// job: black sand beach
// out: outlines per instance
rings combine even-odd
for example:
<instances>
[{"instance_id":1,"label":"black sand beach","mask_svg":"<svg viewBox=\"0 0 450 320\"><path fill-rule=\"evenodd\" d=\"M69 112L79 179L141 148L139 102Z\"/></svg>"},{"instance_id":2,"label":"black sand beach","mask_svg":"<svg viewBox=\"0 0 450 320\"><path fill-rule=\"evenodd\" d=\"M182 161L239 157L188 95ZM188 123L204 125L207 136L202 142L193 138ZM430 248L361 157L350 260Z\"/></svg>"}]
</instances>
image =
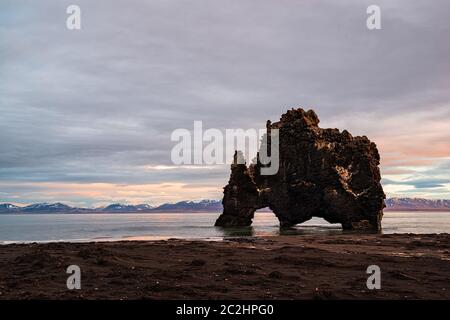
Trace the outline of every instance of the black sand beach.
<instances>
[{"instance_id":1,"label":"black sand beach","mask_svg":"<svg viewBox=\"0 0 450 320\"><path fill-rule=\"evenodd\" d=\"M0 246L0 299L450 299L450 234L434 235L365 235L345 234L341 235L313 235L258 238L239 238L218 242L176 240L160 241L132 241L124 242L21 244ZM67 276L66 267L74 264L81 267L81 290L68 290L66 286ZM368 265L378 265L381 270L381 290L369 290L366 285Z\"/></svg>"}]
</instances>

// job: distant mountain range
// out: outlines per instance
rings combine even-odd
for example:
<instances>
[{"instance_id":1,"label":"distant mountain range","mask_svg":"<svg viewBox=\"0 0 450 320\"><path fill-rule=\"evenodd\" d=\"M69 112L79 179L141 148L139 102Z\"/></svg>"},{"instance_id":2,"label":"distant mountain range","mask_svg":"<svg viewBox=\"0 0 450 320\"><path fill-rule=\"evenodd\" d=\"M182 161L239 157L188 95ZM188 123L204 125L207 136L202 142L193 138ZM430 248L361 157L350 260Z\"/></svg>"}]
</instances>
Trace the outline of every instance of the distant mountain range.
<instances>
[{"instance_id":1,"label":"distant mountain range","mask_svg":"<svg viewBox=\"0 0 450 320\"><path fill-rule=\"evenodd\" d=\"M175 203L167 203L154 207L148 204L131 205L115 203L104 207L94 208L84 208L72 207L62 203L39 203L21 207L8 203L0 204L0 214L3 213L152 213L165 212L169 213L184 212L206 212L217 213L222 211L222 204L220 200L203 200L199 201L183 201ZM386 211L415 211L419 210L434 211L450 211L450 200L435 200L416 198L391 198L386 200Z\"/></svg>"},{"instance_id":2,"label":"distant mountain range","mask_svg":"<svg viewBox=\"0 0 450 320\"><path fill-rule=\"evenodd\" d=\"M384 210L399 211L403 210L406 211L420 210L441 211L450 211L450 200L440 199L434 200L430 199L414 198L391 198L386 200L386 209Z\"/></svg>"},{"instance_id":3,"label":"distant mountain range","mask_svg":"<svg viewBox=\"0 0 450 320\"><path fill-rule=\"evenodd\" d=\"M183 201L175 203L166 203L156 207L147 204L131 205L115 203L104 207L92 208L86 208L72 207L62 203L55 203L51 204L47 203L37 203L22 207L7 203L0 204L0 214L3 213L139 213L162 212L222 212L222 205L220 200L202 200L200 201Z\"/></svg>"}]
</instances>

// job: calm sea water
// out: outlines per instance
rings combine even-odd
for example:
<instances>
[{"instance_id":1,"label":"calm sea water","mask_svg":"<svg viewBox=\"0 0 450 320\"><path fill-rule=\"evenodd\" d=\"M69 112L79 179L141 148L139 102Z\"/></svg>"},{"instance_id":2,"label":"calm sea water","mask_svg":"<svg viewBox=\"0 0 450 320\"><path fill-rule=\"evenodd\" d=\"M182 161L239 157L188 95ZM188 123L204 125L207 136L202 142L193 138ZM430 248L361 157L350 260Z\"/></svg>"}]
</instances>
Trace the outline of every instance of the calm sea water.
<instances>
[{"instance_id":1,"label":"calm sea water","mask_svg":"<svg viewBox=\"0 0 450 320\"><path fill-rule=\"evenodd\" d=\"M209 213L117 214L32 214L0 215L0 244L15 242L80 241L149 240L175 238L204 239L220 240L225 237L242 236L274 236L282 234L293 235L312 233L342 233L340 225L331 224L319 218L314 218L289 230L281 231L278 226L278 221L272 213L262 212L257 212L252 227L226 230L212 226L218 214ZM383 219L383 233L450 233L450 212L386 212Z\"/></svg>"}]
</instances>

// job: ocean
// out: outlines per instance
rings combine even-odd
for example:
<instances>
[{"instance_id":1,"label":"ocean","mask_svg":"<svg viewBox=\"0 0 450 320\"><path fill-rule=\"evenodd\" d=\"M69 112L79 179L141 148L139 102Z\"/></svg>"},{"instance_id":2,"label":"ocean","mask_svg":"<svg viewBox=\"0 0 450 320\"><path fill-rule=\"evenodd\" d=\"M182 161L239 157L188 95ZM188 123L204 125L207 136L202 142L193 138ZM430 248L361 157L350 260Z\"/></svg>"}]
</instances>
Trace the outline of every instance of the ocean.
<instances>
[{"instance_id":1,"label":"ocean","mask_svg":"<svg viewBox=\"0 0 450 320\"><path fill-rule=\"evenodd\" d=\"M0 244L14 243L68 241L73 242L98 241L133 240L159 240L173 238L221 240L226 237L247 236L261 236L298 235L312 233L334 234L343 233L339 224L330 224L321 218L315 218L288 230L280 230L276 217L271 212L257 212L252 227L242 228L235 228L226 230L212 226L219 213L167 213L129 214L122 213L104 214L4 214L0 215ZM384 234L401 233L450 233L450 212L385 212L382 223Z\"/></svg>"}]
</instances>

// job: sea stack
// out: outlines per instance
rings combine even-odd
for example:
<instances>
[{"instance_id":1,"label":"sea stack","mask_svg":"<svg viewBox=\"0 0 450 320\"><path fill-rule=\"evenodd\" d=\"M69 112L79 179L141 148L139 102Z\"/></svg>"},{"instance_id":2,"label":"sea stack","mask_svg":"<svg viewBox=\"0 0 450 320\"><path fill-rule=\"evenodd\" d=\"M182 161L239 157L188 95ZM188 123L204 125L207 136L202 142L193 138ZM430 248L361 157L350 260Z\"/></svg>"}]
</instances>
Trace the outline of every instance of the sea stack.
<instances>
[{"instance_id":1,"label":"sea stack","mask_svg":"<svg viewBox=\"0 0 450 320\"><path fill-rule=\"evenodd\" d=\"M223 211L214 225L223 227L246 226L251 225L255 210L268 206L277 217L282 227L289 227L306 221L314 217L320 217L331 223L341 223L344 230L365 230L380 231L383 212L385 195L380 182L381 178L379 168L380 158L376 145L365 136L353 136L346 130L319 128L319 118L313 110L306 111L300 108L290 110L281 116L280 121L273 123L266 121L267 133L274 129L279 129L279 171L273 175L261 175L261 165L259 158L249 166L237 159L243 156L239 150L235 154L228 183L224 188ZM270 137L265 144L261 144L261 148L270 148Z\"/></svg>"}]
</instances>

